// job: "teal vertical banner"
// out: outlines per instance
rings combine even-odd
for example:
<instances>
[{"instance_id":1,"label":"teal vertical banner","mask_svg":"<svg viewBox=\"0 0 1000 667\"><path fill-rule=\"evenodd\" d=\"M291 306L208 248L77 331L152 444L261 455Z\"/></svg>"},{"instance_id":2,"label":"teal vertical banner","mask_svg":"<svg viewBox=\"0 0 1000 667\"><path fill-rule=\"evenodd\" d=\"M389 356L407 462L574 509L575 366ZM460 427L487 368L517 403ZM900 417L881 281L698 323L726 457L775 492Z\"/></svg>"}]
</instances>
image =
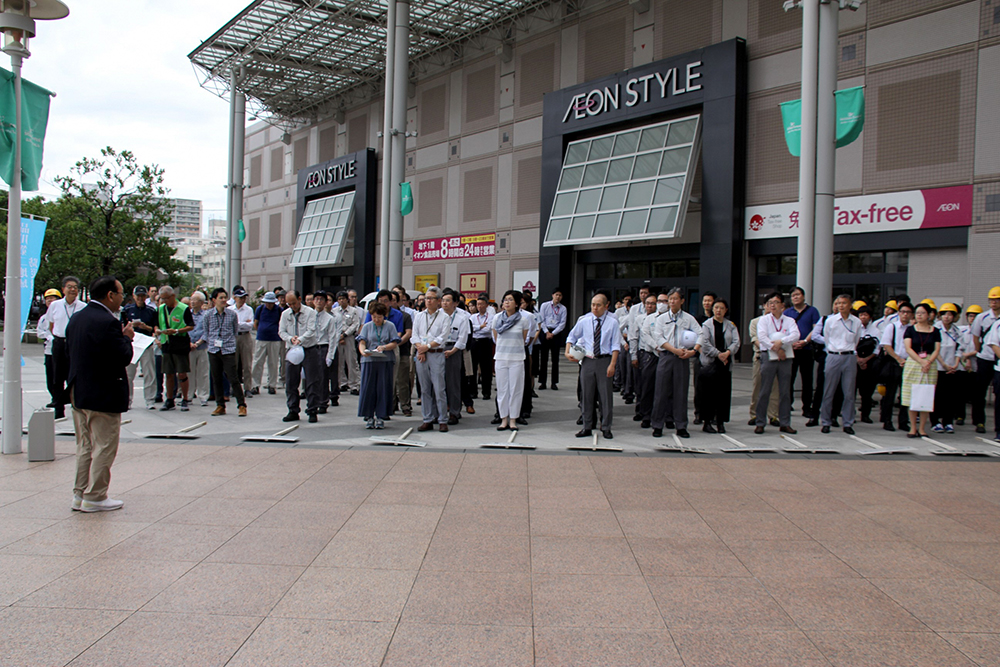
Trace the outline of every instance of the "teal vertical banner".
<instances>
[{"instance_id":1,"label":"teal vertical banner","mask_svg":"<svg viewBox=\"0 0 1000 667\"><path fill-rule=\"evenodd\" d=\"M47 224L45 220L21 218L21 317L22 331L26 328L32 304L34 293L34 283L39 267L41 252Z\"/></svg>"}]
</instances>

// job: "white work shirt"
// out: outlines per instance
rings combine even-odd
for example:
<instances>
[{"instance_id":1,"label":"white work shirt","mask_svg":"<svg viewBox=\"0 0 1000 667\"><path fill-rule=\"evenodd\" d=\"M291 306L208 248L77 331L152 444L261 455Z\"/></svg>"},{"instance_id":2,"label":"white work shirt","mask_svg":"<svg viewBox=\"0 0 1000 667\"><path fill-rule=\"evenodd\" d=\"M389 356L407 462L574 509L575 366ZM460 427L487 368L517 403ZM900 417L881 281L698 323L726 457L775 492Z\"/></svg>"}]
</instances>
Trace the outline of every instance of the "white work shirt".
<instances>
[{"instance_id":1,"label":"white work shirt","mask_svg":"<svg viewBox=\"0 0 1000 667\"><path fill-rule=\"evenodd\" d=\"M827 317L822 331L827 353L856 352L858 342L864 328L859 318L850 314L846 320L838 313Z\"/></svg>"},{"instance_id":2,"label":"white work shirt","mask_svg":"<svg viewBox=\"0 0 1000 667\"><path fill-rule=\"evenodd\" d=\"M939 329L941 336L941 344L940 353L937 362L937 369L942 372L946 370L945 364L950 367L955 365L959 357L965 354L970 350L971 340L967 333L961 330L961 328L953 323L950 329L945 329L943 325L938 322L935 327Z\"/></svg>"},{"instance_id":3,"label":"white work shirt","mask_svg":"<svg viewBox=\"0 0 1000 667\"><path fill-rule=\"evenodd\" d=\"M567 322L567 310L565 306L561 304L554 304L550 301L542 304L539 311L542 321L541 328L543 333L550 333L557 334L561 332L566 328Z\"/></svg>"},{"instance_id":4,"label":"white work shirt","mask_svg":"<svg viewBox=\"0 0 1000 667\"><path fill-rule=\"evenodd\" d=\"M988 331L984 337L983 342L983 347L985 348L989 347L992 353L992 346L995 345L1000 346L1000 326L995 323ZM994 371L1000 371L1000 360L994 366Z\"/></svg>"},{"instance_id":5,"label":"white work shirt","mask_svg":"<svg viewBox=\"0 0 1000 667\"><path fill-rule=\"evenodd\" d=\"M316 341L317 345L329 345L339 342L343 319L340 313L333 314L324 310L316 312Z\"/></svg>"},{"instance_id":6,"label":"white work shirt","mask_svg":"<svg viewBox=\"0 0 1000 667\"><path fill-rule=\"evenodd\" d=\"M317 319L315 310L302 304L297 315L291 307L284 310L279 321L279 337L288 344L293 337L298 337L303 348L309 348L317 345Z\"/></svg>"},{"instance_id":7,"label":"white work shirt","mask_svg":"<svg viewBox=\"0 0 1000 667\"><path fill-rule=\"evenodd\" d=\"M657 316L654 335L656 347L662 350L665 343L670 343L672 347L684 349L682 342L683 332L689 330L700 336L701 326L693 316L682 310L675 313L669 310Z\"/></svg>"},{"instance_id":8,"label":"white work shirt","mask_svg":"<svg viewBox=\"0 0 1000 667\"><path fill-rule=\"evenodd\" d=\"M984 336L988 333L993 325L997 320L996 316L990 308L982 313L977 315L971 326L970 331L973 337L982 341L980 352L977 353L977 357L986 361L991 362L995 360L995 355L991 348L985 344Z\"/></svg>"},{"instance_id":9,"label":"white work shirt","mask_svg":"<svg viewBox=\"0 0 1000 667\"><path fill-rule=\"evenodd\" d=\"M234 305L228 308L232 310L237 314L238 330L239 334L252 332L253 328L254 312L252 308L245 303L242 307L238 308Z\"/></svg>"},{"instance_id":10,"label":"white work shirt","mask_svg":"<svg viewBox=\"0 0 1000 667\"><path fill-rule=\"evenodd\" d=\"M55 301L51 303L46 313L47 319L52 325L52 334L58 338L65 338L66 334L66 328L69 322L76 313L85 308L87 304L82 302L80 299L75 299L71 305L64 298Z\"/></svg>"},{"instance_id":11,"label":"white work shirt","mask_svg":"<svg viewBox=\"0 0 1000 667\"><path fill-rule=\"evenodd\" d=\"M791 317L784 315L777 318L769 313L760 317L757 323L757 330L758 344L763 350L767 349L769 360L778 360L778 354L773 348L772 334L780 334L783 348L787 359L794 358L792 344L800 340L800 333L796 322Z\"/></svg>"},{"instance_id":12,"label":"white work shirt","mask_svg":"<svg viewBox=\"0 0 1000 667\"><path fill-rule=\"evenodd\" d=\"M908 357L905 347L904 336L907 327L912 326L909 324L903 325L898 320L887 325L882 335L881 342L881 346L892 347L898 356L904 359Z\"/></svg>"},{"instance_id":13,"label":"white work shirt","mask_svg":"<svg viewBox=\"0 0 1000 667\"><path fill-rule=\"evenodd\" d=\"M49 328L49 324L47 314L43 314L39 319L37 325L37 337L44 342L44 355L52 355L53 335Z\"/></svg>"},{"instance_id":14,"label":"white work shirt","mask_svg":"<svg viewBox=\"0 0 1000 667\"><path fill-rule=\"evenodd\" d=\"M488 311L481 314L477 312L469 317L474 339L492 339L492 317Z\"/></svg>"},{"instance_id":15,"label":"white work shirt","mask_svg":"<svg viewBox=\"0 0 1000 667\"><path fill-rule=\"evenodd\" d=\"M456 309L450 316L442 310L443 315L449 318L448 332L446 336L446 343L454 343L454 347L464 350L466 347L470 330L470 317L467 311L457 306Z\"/></svg>"},{"instance_id":16,"label":"white work shirt","mask_svg":"<svg viewBox=\"0 0 1000 667\"><path fill-rule=\"evenodd\" d=\"M619 323L613 314L606 312L601 319L600 350L594 350L594 336L597 319L591 312L579 318L567 337L567 343L571 345L578 345L584 349L587 357L593 358L599 355L608 355L620 350L620 338Z\"/></svg>"},{"instance_id":17,"label":"white work shirt","mask_svg":"<svg viewBox=\"0 0 1000 667\"><path fill-rule=\"evenodd\" d=\"M640 350L659 355L656 343L656 329L657 312L649 314L643 313L632 316L629 328L629 343L633 361L637 359Z\"/></svg>"},{"instance_id":18,"label":"white work shirt","mask_svg":"<svg viewBox=\"0 0 1000 667\"><path fill-rule=\"evenodd\" d=\"M451 318L440 308L430 315L427 310L418 313L413 322L413 328L411 338L412 343L430 346L435 341L439 347L443 346L449 332L451 324Z\"/></svg>"}]
</instances>

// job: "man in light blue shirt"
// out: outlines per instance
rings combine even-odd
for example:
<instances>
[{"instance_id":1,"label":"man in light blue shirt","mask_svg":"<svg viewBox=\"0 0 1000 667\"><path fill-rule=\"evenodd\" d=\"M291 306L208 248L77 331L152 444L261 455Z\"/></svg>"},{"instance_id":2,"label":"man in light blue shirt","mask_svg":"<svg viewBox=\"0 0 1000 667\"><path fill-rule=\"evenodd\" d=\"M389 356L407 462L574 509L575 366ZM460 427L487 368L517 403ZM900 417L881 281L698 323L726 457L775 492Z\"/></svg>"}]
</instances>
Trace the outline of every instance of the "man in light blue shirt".
<instances>
[{"instance_id":1,"label":"man in light blue shirt","mask_svg":"<svg viewBox=\"0 0 1000 667\"><path fill-rule=\"evenodd\" d=\"M567 321L567 309L561 302L563 295L561 289L557 287L552 292L552 299L548 302L543 303L540 308L541 324L541 330L539 341L541 345L540 354L540 362L538 372L539 383L538 390L546 390L547 371L549 356L551 352L552 360L551 389L556 390L559 379L558 359L559 353L563 346L563 342Z\"/></svg>"},{"instance_id":2,"label":"man in light blue shirt","mask_svg":"<svg viewBox=\"0 0 1000 667\"><path fill-rule=\"evenodd\" d=\"M601 431L605 439L613 439L611 430L613 406L613 376L620 348L620 335L619 324L614 315L608 313L609 297L601 291L592 298L590 314L580 318L568 335L565 353L568 360L575 361L570 351L574 345L584 348L585 353L580 372L582 395L583 428L575 437L589 437L594 427L595 401L599 398L602 412Z\"/></svg>"}]
</instances>

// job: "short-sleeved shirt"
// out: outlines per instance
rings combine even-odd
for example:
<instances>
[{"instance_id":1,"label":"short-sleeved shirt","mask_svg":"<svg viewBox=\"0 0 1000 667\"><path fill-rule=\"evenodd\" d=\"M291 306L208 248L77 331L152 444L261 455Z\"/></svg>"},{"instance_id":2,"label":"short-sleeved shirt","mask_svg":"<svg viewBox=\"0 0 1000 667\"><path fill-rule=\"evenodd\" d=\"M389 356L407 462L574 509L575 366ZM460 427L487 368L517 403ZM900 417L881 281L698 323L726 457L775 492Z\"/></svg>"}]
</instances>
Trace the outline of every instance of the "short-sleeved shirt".
<instances>
[{"instance_id":1,"label":"short-sleeved shirt","mask_svg":"<svg viewBox=\"0 0 1000 667\"><path fill-rule=\"evenodd\" d=\"M805 340L812 331L817 322L822 318L819 312L814 306L808 306L800 313L793 307L787 308L783 314L795 321L800 333L800 340Z\"/></svg>"},{"instance_id":2,"label":"short-sleeved shirt","mask_svg":"<svg viewBox=\"0 0 1000 667\"><path fill-rule=\"evenodd\" d=\"M121 320L123 324L138 320L147 326L154 328L157 326L157 310L149 305L138 306L133 302L123 306L121 310ZM152 335L152 331L141 331L147 335Z\"/></svg>"},{"instance_id":3,"label":"short-sleeved shirt","mask_svg":"<svg viewBox=\"0 0 1000 667\"><path fill-rule=\"evenodd\" d=\"M399 343L400 337L392 322L386 319L381 327L376 327L373 321L365 323L356 338L359 341L364 341L367 349L373 350L379 346L395 342ZM396 356L389 352L381 357L373 357L365 355L360 355L360 363L385 363L394 361Z\"/></svg>"},{"instance_id":4,"label":"short-sleeved shirt","mask_svg":"<svg viewBox=\"0 0 1000 667\"><path fill-rule=\"evenodd\" d=\"M273 308L269 309L262 304L257 307L253 318L258 321L258 326L256 340L263 341L272 342L281 340L278 334L279 324L282 311L281 307L275 304Z\"/></svg>"},{"instance_id":5,"label":"short-sleeved shirt","mask_svg":"<svg viewBox=\"0 0 1000 667\"><path fill-rule=\"evenodd\" d=\"M530 329L531 323L522 311L519 322L502 333L497 334L494 359L501 361L516 361L525 359L525 339ZM492 330L496 332L496 326L501 318L495 317L492 323Z\"/></svg>"},{"instance_id":6,"label":"short-sleeved shirt","mask_svg":"<svg viewBox=\"0 0 1000 667\"><path fill-rule=\"evenodd\" d=\"M923 353L929 355L933 353L936 345L941 342L941 333L939 329L935 328L930 332L921 332L916 330L915 326L909 325L904 334L904 339L911 339L911 349L918 354Z\"/></svg>"}]
</instances>

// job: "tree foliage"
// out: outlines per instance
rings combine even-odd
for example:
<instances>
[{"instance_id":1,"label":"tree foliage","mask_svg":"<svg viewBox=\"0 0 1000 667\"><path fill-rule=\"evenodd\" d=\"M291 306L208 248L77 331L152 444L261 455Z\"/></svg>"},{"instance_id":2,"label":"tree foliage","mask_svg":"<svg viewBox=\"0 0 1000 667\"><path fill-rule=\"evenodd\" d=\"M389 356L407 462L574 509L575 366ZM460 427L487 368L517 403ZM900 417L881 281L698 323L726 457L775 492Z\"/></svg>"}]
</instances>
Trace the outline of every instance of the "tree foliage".
<instances>
[{"instance_id":1,"label":"tree foliage","mask_svg":"<svg viewBox=\"0 0 1000 667\"><path fill-rule=\"evenodd\" d=\"M164 186L164 170L156 165L140 165L131 151L119 151L109 147L101 149L99 158L85 158L77 162L68 175L55 178L62 192L56 201L45 201L38 197L22 202L22 211L49 218L35 288L40 291L59 285L62 275L77 275L85 284L102 275L114 274L127 287L141 283L158 282L157 273L166 274L165 281L176 281L179 273L188 270L187 264L173 258L174 250L158 233L170 220L170 205L166 199L169 191ZM0 194L0 202L5 208L8 192ZM6 220L2 220L4 235L6 231Z\"/></svg>"}]
</instances>

